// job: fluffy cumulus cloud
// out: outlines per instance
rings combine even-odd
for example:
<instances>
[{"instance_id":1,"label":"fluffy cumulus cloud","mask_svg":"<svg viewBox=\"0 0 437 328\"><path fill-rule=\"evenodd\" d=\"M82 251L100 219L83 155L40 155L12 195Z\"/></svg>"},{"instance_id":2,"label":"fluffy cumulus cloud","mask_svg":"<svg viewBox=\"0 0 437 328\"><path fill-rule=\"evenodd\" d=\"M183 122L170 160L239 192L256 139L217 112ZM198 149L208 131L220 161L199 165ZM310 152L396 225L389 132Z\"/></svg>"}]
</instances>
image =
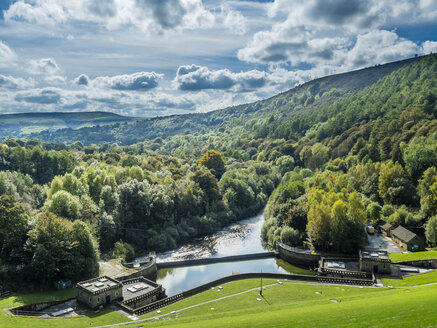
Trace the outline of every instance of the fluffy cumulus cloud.
<instances>
[{"instance_id":1,"label":"fluffy cumulus cloud","mask_svg":"<svg viewBox=\"0 0 437 328\"><path fill-rule=\"evenodd\" d=\"M99 1L87 0L64 1L60 0L35 0L31 1L19 0L11 5L4 13L5 21L18 21L22 20L32 23L52 25L81 21L99 24L110 29L116 29L128 25L138 28L147 33L159 33L169 30L178 30L210 27L214 22L214 15L203 7L202 0L103 0Z\"/></svg>"},{"instance_id":2,"label":"fluffy cumulus cloud","mask_svg":"<svg viewBox=\"0 0 437 328\"><path fill-rule=\"evenodd\" d=\"M34 86L34 81L30 79L26 80L22 78L16 78L11 76L7 76L0 74L0 90L1 88L14 89L21 89L30 88Z\"/></svg>"},{"instance_id":3,"label":"fluffy cumulus cloud","mask_svg":"<svg viewBox=\"0 0 437 328\"><path fill-rule=\"evenodd\" d=\"M30 60L28 69L29 73L33 74L54 75L58 74L61 71L55 60L52 58L40 58L42 59L34 60Z\"/></svg>"},{"instance_id":4,"label":"fluffy cumulus cloud","mask_svg":"<svg viewBox=\"0 0 437 328\"><path fill-rule=\"evenodd\" d=\"M17 57L15 53L11 50L9 46L4 43L0 40L0 68L2 67L6 67L11 65L16 61Z\"/></svg>"},{"instance_id":5,"label":"fluffy cumulus cloud","mask_svg":"<svg viewBox=\"0 0 437 328\"><path fill-rule=\"evenodd\" d=\"M195 91L207 89L219 89L223 90L232 89L236 91L248 91L266 86L269 77L267 73L256 70L247 71L247 72L234 73L227 69L216 70L212 71L204 66L199 66L192 64L194 65L185 65L178 68L174 81L180 90Z\"/></svg>"},{"instance_id":6,"label":"fluffy cumulus cloud","mask_svg":"<svg viewBox=\"0 0 437 328\"><path fill-rule=\"evenodd\" d=\"M156 88L158 85L158 81L164 77L164 75L153 72L136 72L138 73L120 75L109 77L107 76L97 77L94 79L90 80L88 76L84 74L80 75L72 81L76 84L78 85L89 86L99 88L107 88L116 90L135 91L145 91Z\"/></svg>"},{"instance_id":7,"label":"fluffy cumulus cloud","mask_svg":"<svg viewBox=\"0 0 437 328\"><path fill-rule=\"evenodd\" d=\"M357 68L401 59L418 54L425 54L435 49L435 43L428 41L420 44L398 36L396 30L389 27L402 23L414 24L432 22L437 16L437 2L433 1L417 0L411 1L401 0L391 1L331 0L327 1L315 0L277 0L269 8L269 16L277 20L270 28L256 32L243 48L238 51L238 58L242 61L273 66L281 65L295 67L294 72L303 77L311 78ZM299 69L303 65L307 66L306 70Z\"/></svg>"}]
</instances>

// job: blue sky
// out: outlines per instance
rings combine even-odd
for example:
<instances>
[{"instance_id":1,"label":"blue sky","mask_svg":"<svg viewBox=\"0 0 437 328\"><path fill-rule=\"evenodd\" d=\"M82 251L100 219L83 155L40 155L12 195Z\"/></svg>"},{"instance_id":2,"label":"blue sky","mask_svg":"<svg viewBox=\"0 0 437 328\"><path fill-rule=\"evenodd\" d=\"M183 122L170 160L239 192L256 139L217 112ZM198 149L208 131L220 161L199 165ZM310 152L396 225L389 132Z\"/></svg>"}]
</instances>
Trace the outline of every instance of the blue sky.
<instances>
[{"instance_id":1,"label":"blue sky","mask_svg":"<svg viewBox=\"0 0 437 328\"><path fill-rule=\"evenodd\" d=\"M437 2L432 0L294 0L255 1L183 0L10 0L0 0L0 113L43 111L86 111L101 110L136 116L149 116L208 111L268 97L315 78L437 51Z\"/></svg>"}]
</instances>

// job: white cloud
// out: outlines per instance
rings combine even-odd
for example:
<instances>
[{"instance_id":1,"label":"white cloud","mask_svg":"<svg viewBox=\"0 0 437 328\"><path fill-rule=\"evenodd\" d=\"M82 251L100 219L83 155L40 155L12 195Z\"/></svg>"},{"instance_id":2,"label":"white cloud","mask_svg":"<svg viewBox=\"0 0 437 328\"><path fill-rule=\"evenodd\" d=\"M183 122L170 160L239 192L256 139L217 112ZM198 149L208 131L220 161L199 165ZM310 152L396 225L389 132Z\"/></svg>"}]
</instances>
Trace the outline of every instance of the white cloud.
<instances>
[{"instance_id":1,"label":"white cloud","mask_svg":"<svg viewBox=\"0 0 437 328\"><path fill-rule=\"evenodd\" d=\"M90 79L86 74L82 74L73 80L73 84L74 83L78 85L88 86L96 88L106 88L118 90L132 91L141 90L145 91L156 88L158 85L158 81L164 77L165 75L154 72L136 72L138 73L119 75L110 77L108 76L101 76L94 79Z\"/></svg>"},{"instance_id":2,"label":"white cloud","mask_svg":"<svg viewBox=\"0 0 437 328\"><path fill-rule=\"evenodd\" d=\"M16 61L17 60L17 56L16 55L6 44L1 41L0 42L0 67L6 67L10 65Z\"/></svg>"},{"instance_id":3,"label":"white cloud","mask_svg":"<svg viewBox=\"0 0 437 328\"><path fill-rule=\"evenodd\" d=\"M223 24L223 26L227 28L230 32L234 34L241 35L245 34L247 31L247 27L246 18L242 15L240 11L230 9L230 8L222 6Z\"/></svg>"},{"instance_id":4,"label":"white cloud","mask_svg":"<svg viewBox=\"0 0 437 328\"><path fill-rule=\"evenodd\" d=\"M437 52L437 42L435 41L426 41L422 44L423 50L424 54L435 53Z\"/></svg>"},{"instance_id":5,"label":"white cloud","mask_svg":"<svg viewBox=\"0 0 437 328\"><path fill-rule=\"evenodd\" d=\"M180 90L191 91L196 91L206 89L232 90L235 91L248 91L264 87L268 82L268 74L257 70L253 70L245 72L234 73L227 69L215 70L211 71L206 66L199 66L192 64L194 65L183 65L178 68L174 82Z\"/></svg>"},{"instance_id":6,"label":"white cloud","mask_svg":"<svg viewBox=\"0 0 437 328\"><path fill-rule=\"evenodd\" d=\"M28 69L27 69L30 74L39 75L55 75L61 72L61 71L55 60L52 58L40 58L42 59L34 60L29 60L29 65Z\"/></svg>"},{"instance_id":7,"label":"white cloud","mask_svg":"<svg viewBox=\"0 0 437 328\"><path fill-rule=\"evenodd\" d=\"M22 78L16 78L11 76L7 76L0 74L0 88L17 89L21 89L30 88L34 86L34 81L30 79L26 80Z\"/></svg>"},{"instance_id":8,"label":"white cloud","mask_svg":"<svg viewBox=\"0 0 437 328\"><path fill-rule=\"evenodd\" d=\"M8 10L4 11L5 21L18 21L23 20L34 24L51 25L71 23L78 21L96 23L104 26L109 29L116 29L128 25L132 26L146 33L161 33L166 31L212 27L215 19L213 14L204 8L201 0L103 0L99 1L87 0L64 1L60 0L35 0L31 2L20 0L11 5Z\"/></svg>"}]
</instances>

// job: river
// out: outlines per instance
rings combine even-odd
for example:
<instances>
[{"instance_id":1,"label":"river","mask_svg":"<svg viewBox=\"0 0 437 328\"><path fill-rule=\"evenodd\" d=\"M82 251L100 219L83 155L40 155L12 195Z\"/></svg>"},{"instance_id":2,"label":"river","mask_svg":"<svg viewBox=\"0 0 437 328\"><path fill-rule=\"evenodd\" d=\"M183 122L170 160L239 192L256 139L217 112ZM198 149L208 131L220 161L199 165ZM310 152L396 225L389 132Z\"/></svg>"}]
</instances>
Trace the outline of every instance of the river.
<instances>
[{"instance_id":1,"label":"river","mask_svg":"<svg viewBox=\"0 0 437 328\"><path fill-rule=\"evenodd\" d=\"M269 250L260 237L261 229L264 222L264 218L262 214L256 216L233 224L209 236L195 239L192 241L179 247L178 249L157 254L157 262L162 262L213 257L219 257L264 252ZM171 296L183 291L222 277L236 273L257 272L292 273L309 273L305 270L291 265L279 259L271 258L265 259L213 264L173 268L169 269L162 269L158 271L157 282L166 289L167 295Z\"/></svg>"}]
</instances>

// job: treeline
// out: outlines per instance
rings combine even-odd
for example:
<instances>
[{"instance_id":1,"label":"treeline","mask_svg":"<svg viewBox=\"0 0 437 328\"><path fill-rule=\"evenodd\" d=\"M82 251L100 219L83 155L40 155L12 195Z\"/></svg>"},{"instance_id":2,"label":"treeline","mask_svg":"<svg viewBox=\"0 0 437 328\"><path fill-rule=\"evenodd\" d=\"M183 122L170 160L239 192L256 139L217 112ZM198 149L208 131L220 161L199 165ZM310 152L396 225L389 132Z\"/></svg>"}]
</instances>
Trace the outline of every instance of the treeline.
<instances>
[{"instance_id":1,"label":"treeline","mask_svg":"<svg viewBox=\"0 0 437 328\"><path fill-rule=\"evenodd\" d=\"M424 227L426 239L429 246L437 246L437 132L427 138L421 137L413 139L409 144L401 143L398 161L375 162L365 158L361 159L356 155L350 155L343 159L338 158L328 162L322 170L318 170L314 173L308 169L296 169L285 174L282 181L272 194L265 211L266 221L262 233L264 239L273 245L280 240L292 246L302 246L302 242L309 242L315 249L346 253L354 253L366 244L366 235L364 227L366 223L373 224L382 219L395 226L400 225L413 228Z\"/></svg>"},{"instance_id":2,"label":"treeline","mask_svg":"<svg viewBox=\"0 0 437 328\"><path fill-rule=\"evenodd\" d=\"M137 253L171 249L184 240L211 233L230 223L259 213L265 206L269 195L279 182L280 174L276 168L266 163L252 161L240 162L233 160L227 162L220 152L208 149L198 158L187 161L168 156L162 156L140 144L123 148L116 145L86 146L76 143L59 150L46 150L52 146L40 142L11 139L0 146L3 163L8 170L0 171L0 188L3 205L0 209L0 244L2 248L0 278L0 284L30 283L46 285L60 279L71 279L75 281L95 275L98 271L97 260L100 254L120 256L130 261ZM50 164L60 159L66 164L46 185L40 174L48 171L53 175ZM47 159L45 165L33 159ZM30 270L35 273L25 277Z\"/></svg>"}]
</instances>

